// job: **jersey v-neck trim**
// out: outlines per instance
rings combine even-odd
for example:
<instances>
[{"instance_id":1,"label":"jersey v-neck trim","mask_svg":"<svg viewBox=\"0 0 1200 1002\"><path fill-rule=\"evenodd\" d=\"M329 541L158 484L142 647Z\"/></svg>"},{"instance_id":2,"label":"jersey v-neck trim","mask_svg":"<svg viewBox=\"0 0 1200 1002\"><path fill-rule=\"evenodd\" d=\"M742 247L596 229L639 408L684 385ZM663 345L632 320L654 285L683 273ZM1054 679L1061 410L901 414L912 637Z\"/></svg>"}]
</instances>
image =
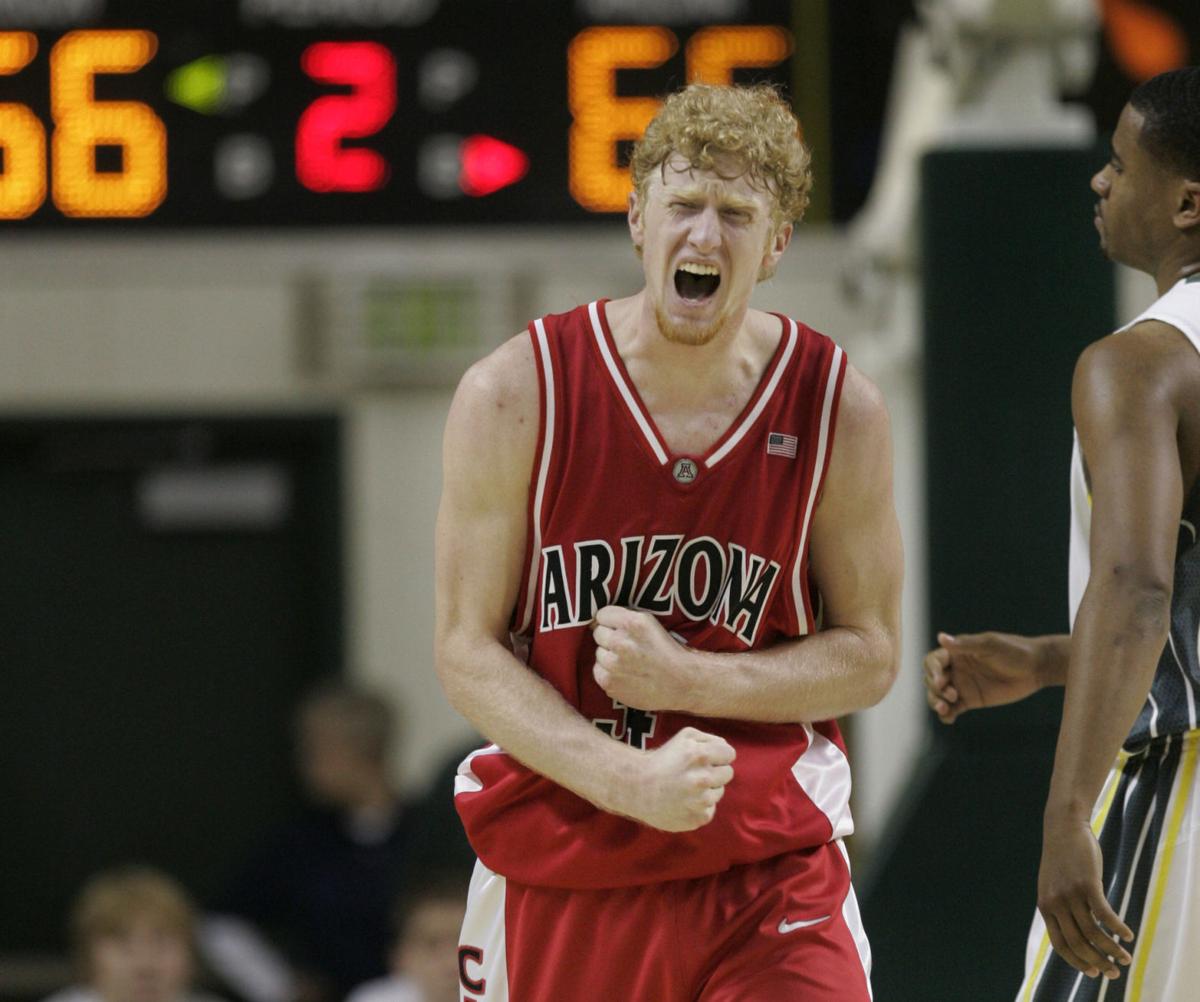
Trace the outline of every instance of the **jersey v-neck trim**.
<instances>
[{"instance_id":1,"label":"jersey v-neck trim","mask_svg":"<svg viewBox=\"0 0 1200 1002\"><path fill-rule=\"evenodd\" d=\"M661 467L679 459L694 459L710 470L732 452L753 427L774 394L794 354L798 341L798 329L795 321L777 314L773 314L781 322L782 334L766 372L761 376L753 394L737 417L705 453L697 457L681 453L677 455L670 452L649 411L644 404L616 348L604 308L608 299L590 302L588 309L595 343L613 385L642 434L647 445Z\"/></svg>"},{"instance_id":2,"label":"jersey v-neck trim","mask_svg":"<svg viewBox=\"0 0 1200 1002\"><path fill-rule=\"evenodd\" d=\"M603 309L607 300L597 300L589 304L588 311L595 340L611 379L631 415L640 429L659 465L666 465L669 458L664 444L628 375L610 334Z\"/></svg>"}]
</instances>

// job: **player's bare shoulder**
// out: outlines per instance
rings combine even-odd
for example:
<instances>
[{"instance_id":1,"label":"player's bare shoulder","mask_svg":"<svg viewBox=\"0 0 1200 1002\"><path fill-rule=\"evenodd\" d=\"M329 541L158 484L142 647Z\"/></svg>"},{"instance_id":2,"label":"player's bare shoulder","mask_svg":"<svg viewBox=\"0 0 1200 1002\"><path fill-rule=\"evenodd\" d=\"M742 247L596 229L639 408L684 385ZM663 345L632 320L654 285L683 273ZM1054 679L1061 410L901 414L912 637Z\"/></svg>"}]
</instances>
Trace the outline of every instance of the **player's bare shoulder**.
<instances>
[{"instance_id":1,"label":"player's bare shoulder","mask_svg":"<svg viewBox=\"0 0 1200 1002\"><path fill-rule=\"evenodd\" d=\"M527 333L522 331L470 367L459 383L448 416L445 437L445 458L448 465L461 461L472 464L485 463L490 476L500 479L528 478L539 432L539 386L532 344Z\"/></svg>"},{"instance_id":2,"label":"player's bare shoulder","mask_svg":"<svg viewBox=\"0 0 1200 1002\"><path fill-rule=\"evenodd\" d=\"M1072 385L1072 414L1082 440L1098 440L1107 440L1135 429L1157 429L1157 434L1171 439L1178 447L1185 492L1190 496L1200 477L1200 355L1182 330L1159 320L1148 320L1093 343L1079 356Z\"/></svg>"},{"instance_id":3,"label":"player's bare shoulder","mask_svg":"<svg viewBox=\"0 0 1200 1002\"><path fill-rule=\"evenodd\" d=\"M1124 407L1138 408L1157 405L1175 408L1185 419L1191 414L1200 419L1200 355L1181 331L1172 325L1156 320L1146 320L1129 329L1117 332L1092 343L1081 354L1076 364L1072 386L1072 403L1077 422L1090 411L1098 408L1118 411Z\"/></svg>"},{"instance_id":4,"label":"player's bare shoulder","mask_svg":"<svg viewBox=\"0 0 1200 1002\"><path fill-rule=\"evenodd\" d=\"M848 361L846 367L839 403L835 439L835 457L839 440L869 446L887 445L890 452L890 418L885 399L875 382Z\"/></svg>"}]
</instances>

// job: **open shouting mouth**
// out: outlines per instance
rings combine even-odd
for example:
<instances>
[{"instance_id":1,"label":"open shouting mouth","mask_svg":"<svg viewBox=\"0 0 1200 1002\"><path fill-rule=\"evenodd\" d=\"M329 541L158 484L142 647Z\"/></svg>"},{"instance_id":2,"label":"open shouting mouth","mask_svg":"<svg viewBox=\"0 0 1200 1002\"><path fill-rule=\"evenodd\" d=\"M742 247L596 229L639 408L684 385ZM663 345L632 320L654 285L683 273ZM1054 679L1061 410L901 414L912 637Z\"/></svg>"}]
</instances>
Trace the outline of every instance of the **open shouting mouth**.
<instances>
[{"instance_id":1,"label":"open shouting mouth","mask_svg":"<svg viewBox=\"0 0 1200 1002\"><path fill-rule=\"evenodd\" d=\"M684 300L692 302L701 302L708 299L716 292L721 280L720 271L715 265L689 263L682 264L675 272L674 277L675 290Z\"/></svg>"}]
</instances>

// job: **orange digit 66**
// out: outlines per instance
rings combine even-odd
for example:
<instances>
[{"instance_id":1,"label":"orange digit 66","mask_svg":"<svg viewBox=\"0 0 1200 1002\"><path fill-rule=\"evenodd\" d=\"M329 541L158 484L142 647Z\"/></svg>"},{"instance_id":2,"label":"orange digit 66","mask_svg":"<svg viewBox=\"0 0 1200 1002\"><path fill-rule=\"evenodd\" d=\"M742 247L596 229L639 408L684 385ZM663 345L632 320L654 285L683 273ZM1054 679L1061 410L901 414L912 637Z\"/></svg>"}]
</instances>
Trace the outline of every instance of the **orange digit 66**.
<instances>
[{"instance_id":1,"label":"orange digit 66","mask_svg":"<svg viewBox=\"0 0 1200 1002\"><path fill-rule=\"evenodd\" d=\"M52 189L54 202L65 215L75 217L142 217L161 205L167 193L167 138L164 123L146 103L134 101L100 101L95 99L95 76L102 73L125 74L139 70L155 55L156 37L150 32L134 30L96 30L68 32L53 48L50 59L51 107L55 125L52 141ZM121 160L120 170L98 171L96 164L96 148L104 145L120 148Z\"/></svg>"}]
</instances>

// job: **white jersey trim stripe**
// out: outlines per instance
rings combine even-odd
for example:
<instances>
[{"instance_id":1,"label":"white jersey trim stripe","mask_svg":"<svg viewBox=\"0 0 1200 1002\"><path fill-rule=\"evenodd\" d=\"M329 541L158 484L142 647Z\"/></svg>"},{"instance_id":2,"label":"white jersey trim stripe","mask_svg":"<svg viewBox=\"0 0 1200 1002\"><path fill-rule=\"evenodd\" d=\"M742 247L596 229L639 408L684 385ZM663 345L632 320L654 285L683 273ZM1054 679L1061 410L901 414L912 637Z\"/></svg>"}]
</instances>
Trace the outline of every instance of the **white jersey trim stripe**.
<instances>
[{"instance_id":1,"label":"white jersey trim stripe","mask_svg":"<svg viewBox=\"0 0 1200 1002\"><path fill-rule=\"evenodd\" d=\"M627 383L609 348L599 317L597 300L587 306L595 338L609 372L628 408L645 437L660 465L665 465L668 461L668 456L649 421Z\"/></svg>"},{"instance_id":2,"label":"white jersey trim stripe","mask_svg":"<svg viewBox=\"0 0 1200 1002\"><path fill-rule=\"evenodd\" d=\"M754 407L727 441L705 461L705 467L711 468L727 455L745 436L766 406L779 383L795 349L798 339L798 329L794 320L788 318L786 333L787 341L782 355L764 391Z\"/></svg>"},{"instance_id":3,"label":"white jersey trim stripe","mask_svg":"<svg viewBox=\"0 0 1200 1002\"><path fill-rule=\"evenodd\" d=\"M545 386L545 423L543 444L535 493L532 520L532 542L524 614L516 632L523 634L529 630L533 616L541 546L542 509L549 467L552 454L556 416L555 409L555 376L543 320L539 318L535 323L537 348L542 361Z\"/></svg>"},{"instance_id":4,"label":"white jersey trim stripe","mask_svg":"<svg viewBox=\"0 0 1200 1002\"><path fill-rule=\"evenodd\" d=\"M801 529L800 538L792 570L792 590L800 637L808 633L807 618L804 606L801 578L801 567L806 550L809 530L817 495L828 460L830 440L829 432L831 422L833 402L845 356L841 347L835 347L826 384L817 448L813 466L812 481Z\"/></svg>"}]
</instances>

